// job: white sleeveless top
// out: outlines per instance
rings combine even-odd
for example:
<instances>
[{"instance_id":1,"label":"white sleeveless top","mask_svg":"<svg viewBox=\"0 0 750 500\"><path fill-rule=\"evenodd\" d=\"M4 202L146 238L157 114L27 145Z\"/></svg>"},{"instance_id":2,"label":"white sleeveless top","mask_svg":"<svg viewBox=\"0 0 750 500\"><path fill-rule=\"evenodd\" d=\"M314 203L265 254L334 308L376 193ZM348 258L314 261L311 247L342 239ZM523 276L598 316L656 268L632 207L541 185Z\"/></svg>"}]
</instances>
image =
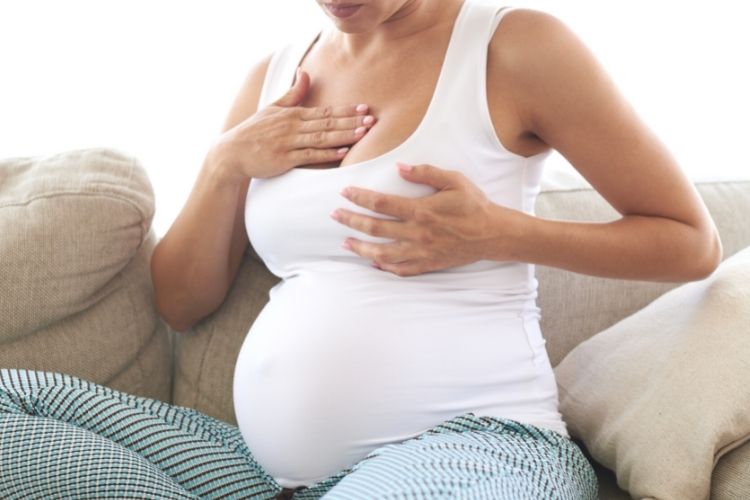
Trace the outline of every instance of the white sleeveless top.
<instances>
[{"instance_id":1,"label":"white sleeveless top","mask_svg":"<svg viewBox=\"0 0 750 500\"><path fill-rule=\"evenodd\" d=\"M384 217L345 200L338 192L349 185L416 198L434 193L434 188L401 179L395 162L426 163L463 172L497 204L533 214L545 153L527 159L506 150L497 138L488 111L486 93L486 63L488 44L505 11L496 5L466 0L457 18L432 100L420 125L400 146L373 159L333 169L296 168L274 178L251 180L246 203L246 226L252 246L271 272L283 279L270 290L270 299L257 318L244 341L235 368L233 394L238 425L249 448L258 463L284 487L307 486L355 463L376 447L405 440L462 413L506 418L547 428L568 436L558 408L557 388L540 329L534 266L527 263L484 261L406 278L371 267L371 262L340 247L346 236L377 242L391 241L353 230L328 217L338 207ZM272 56L259 105L268 105L287 91L309 43L286 48Z\"/></svg>"}]
</instances>

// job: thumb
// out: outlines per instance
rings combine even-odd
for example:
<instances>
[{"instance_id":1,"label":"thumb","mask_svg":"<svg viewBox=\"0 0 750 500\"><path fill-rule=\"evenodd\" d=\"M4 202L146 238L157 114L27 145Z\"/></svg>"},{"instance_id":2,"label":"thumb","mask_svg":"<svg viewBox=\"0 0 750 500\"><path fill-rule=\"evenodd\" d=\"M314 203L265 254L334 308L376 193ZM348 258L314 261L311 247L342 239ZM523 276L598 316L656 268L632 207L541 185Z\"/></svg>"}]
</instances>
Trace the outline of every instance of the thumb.
<instances>
[{"instance_id":1,"label":"thumb","mask_svg":"<svg viewBox=\"0 0 750 500\"><path fill-rule=\"evenodd\" d=\"M297 69L296 78L292 87L288 90L286 94L277 100L274 104L278 106L287 107L291 107L299 105L303 100L309 89L310 85L310 78L307 72Z\"/></svg>"},{"instance_id":2,"label":"thumb","mask_svg":"<svg viewBox=\"0 0 750 500\"><path fill-rule=\"evenodd\" d=\"M425 184L433 187L441 191L456 185L456 180L454 176L454 172L438 168L434 166L425 164L421 165L411 165L401 162L397 162L397 165L403 178L411 182Z\"/></svg>"}]
</instances>

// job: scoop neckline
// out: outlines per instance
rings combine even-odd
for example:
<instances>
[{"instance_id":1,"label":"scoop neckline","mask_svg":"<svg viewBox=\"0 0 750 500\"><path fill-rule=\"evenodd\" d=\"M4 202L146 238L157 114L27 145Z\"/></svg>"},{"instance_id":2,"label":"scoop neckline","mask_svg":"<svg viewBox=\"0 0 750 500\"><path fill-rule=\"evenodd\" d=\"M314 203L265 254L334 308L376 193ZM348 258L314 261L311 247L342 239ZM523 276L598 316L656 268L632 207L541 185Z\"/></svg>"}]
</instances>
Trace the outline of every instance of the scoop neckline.
<instances>
[{"instance_id":1,"label":"scoop neckline","mask_svg":"<svg viewBox=\"0 0 750 500\"><path fill-rule=\"evenodd\" d=\"M455 50L456 38L456 31L460 21L465 14L470 0L464 0L454 21L449 40L434 89L426 110L417 127L403 141L393 148L370 159L341 166L322 168L295 167L287 171L308 171L319 174L325 171L337 171L355 168L378 162L398 154L418 137L434 113L435 104L445 85L446 62ZM295 73L315 44L321 39L323 31L320 31L304 52L299 61L294 67Z\"/></svg>"}]
</instances>

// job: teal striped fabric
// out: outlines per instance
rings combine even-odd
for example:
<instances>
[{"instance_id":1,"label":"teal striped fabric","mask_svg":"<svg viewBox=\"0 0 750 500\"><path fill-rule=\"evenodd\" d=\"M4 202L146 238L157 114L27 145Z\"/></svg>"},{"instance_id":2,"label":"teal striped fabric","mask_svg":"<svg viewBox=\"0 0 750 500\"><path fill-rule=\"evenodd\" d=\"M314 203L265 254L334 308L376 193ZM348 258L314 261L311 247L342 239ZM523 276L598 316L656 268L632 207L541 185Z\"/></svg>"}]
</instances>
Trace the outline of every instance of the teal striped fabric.
<instances>
[{"instance_id":1,"label":"teal striped fabric","mask_svg":"<svg viewBox=\"0 0 750 500\"><path fill-rule=\"evenodd\" d=\"M465 414L450 420L407 441L378 448L355 465L313 485L292 490L283 489L254 461L237 428L192 409L171 405L156 400L130 395L67 374L3 368L0 372L0 499L113 498L146 499L292 498L296 500L329 499L411 498L492 499L597 499L597 482L592 468L575 443L554 432L513 421Z\"/></svg>"}]
</instances>

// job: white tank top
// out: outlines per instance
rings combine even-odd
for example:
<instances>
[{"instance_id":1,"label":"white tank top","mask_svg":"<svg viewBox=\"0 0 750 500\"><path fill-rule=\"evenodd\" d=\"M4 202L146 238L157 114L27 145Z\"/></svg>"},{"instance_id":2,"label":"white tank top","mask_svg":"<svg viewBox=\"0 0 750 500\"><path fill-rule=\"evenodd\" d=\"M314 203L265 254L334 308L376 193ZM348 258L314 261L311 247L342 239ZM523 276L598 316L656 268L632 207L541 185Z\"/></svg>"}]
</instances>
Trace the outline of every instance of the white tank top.
<instances>
[{"instance_id":1,"label":"white tank top","mask_svg":"<svg viewBox=\"0 0 750 500\"><path fill-rule=\"evenodd\" d=\"M339 207L383 217L346 200L338 192L350 185L403 196L420 197L434 193L434 188L401 179L395 162L424 163L461 171L498 204L533 214L545 153L527 159L508 151L497 139L488 111L486 93L486 63L488 44L505 11L496 5L466 0L457 17L434 94L421 124L400 146L375 158L336 169L296 168L274 178L251 180L246 203L246 226L252 246L272 273L283 279L269 291L270 299L253 324L241 348L234 374L234 404L240 431L257 462L284 487L307 486L355 463L376 447L406 440L461 413L507 418L547 428L568 436L558 408L557 388L540 329L534 266L527 263L484 261L406 278L371 267L371 262L340 247L346 236L377 242L391 241L361 233L331 219L328 214ZM277 51L269 65L259 106L266 106L289 90L296 69L310 42Z\"/></svg>"}]
</instances>

